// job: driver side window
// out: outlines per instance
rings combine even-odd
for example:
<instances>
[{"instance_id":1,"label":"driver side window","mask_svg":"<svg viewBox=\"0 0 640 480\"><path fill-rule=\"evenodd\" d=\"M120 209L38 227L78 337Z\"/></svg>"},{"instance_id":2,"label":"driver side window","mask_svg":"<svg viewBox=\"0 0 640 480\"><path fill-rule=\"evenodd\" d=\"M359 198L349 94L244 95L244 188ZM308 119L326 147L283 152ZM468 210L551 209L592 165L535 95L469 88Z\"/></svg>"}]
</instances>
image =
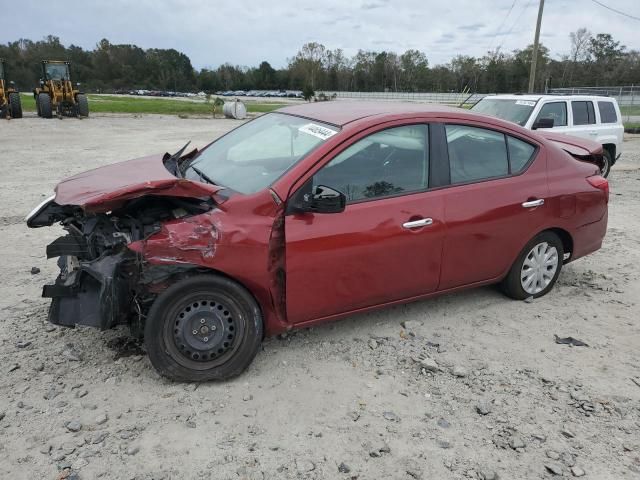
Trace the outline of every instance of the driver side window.
<instances>
[{"instance_id":1,"label":"driver side window","mask_svg":"<svg viewBox=\"0 0 640 480\"><path fill-rule=\"evenodd\" d=\"M417 124L392 128L371 134L355 143L339 154L313 176L313 186L325 185L345 194L348 203L424 190L428 187L429 162L428 155L428 125Z\"/></svg>"}]
</instances>

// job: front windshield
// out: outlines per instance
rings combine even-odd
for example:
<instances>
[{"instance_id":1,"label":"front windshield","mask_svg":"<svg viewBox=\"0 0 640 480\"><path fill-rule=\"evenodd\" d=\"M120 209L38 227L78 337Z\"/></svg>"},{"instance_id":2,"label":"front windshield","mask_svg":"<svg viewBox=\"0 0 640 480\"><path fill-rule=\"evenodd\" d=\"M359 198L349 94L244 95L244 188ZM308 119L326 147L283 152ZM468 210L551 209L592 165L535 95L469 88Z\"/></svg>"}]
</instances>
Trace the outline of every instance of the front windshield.
<instances>
[{"instance_id":1,"label":"front windshield","mask_svg":"<svg viewBox=\"0 0 640 480\"><path fill-rule=\"evenodd\" d=\"M199 154L186 170L186 177L192 180L201 181L210 180L216 184L244 194L254 193L269 186L289 168L308 154L338 131L336 127L315 121L278 113L271 113L262 116L239 127L211 144Z\"/></svg>"},{"instance_id":2,"label":"front windshield","mask_svg":"<svg viewBox=\"0 0 640 480\"><path fill-rule=\"evenodd\" d=\"M64 64L54 64L48 63L45 68L46 74L48 80L63 80L69 78L68 69L68 65Z\"/></svg>"},{"instance_id":3,"label":"front windshield","mask_svg":"<svg viewBox=\"0 0 640 480\"><path fill-rule=\"evenodd\" d=\"M498 99L489 97L485 97L472 107L473 111L516 123L521 126L525 125L535 106L536 102L529 100L503 99Z\"/></svg>"}]
</instances>

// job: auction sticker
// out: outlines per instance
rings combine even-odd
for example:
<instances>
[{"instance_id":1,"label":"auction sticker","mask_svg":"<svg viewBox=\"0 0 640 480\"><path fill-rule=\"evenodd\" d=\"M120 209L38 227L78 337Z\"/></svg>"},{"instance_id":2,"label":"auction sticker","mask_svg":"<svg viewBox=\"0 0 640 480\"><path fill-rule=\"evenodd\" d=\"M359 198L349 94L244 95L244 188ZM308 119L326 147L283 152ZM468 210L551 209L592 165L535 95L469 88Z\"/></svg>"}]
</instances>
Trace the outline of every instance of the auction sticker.
<instances>
[{"instance_id":1,"label":"auction sticker","mask_svg":"<svg viewBox=\"0 0 640 480\"><path fill-rule=\"evenodd\" d=\"M516 105L535 106L536 102L532 101L524 100L518 100L514 103L516 103Z\"/></svg>"},{"instance_id":2,"label":"auction sticker","mask_svg":"<svg viewBox=\"0 0 640 480\"><path fill-rule=\"evenodd\" d=\"M313 123L309 123L302 126L297 129L301 132L314 136L323 140L325 140L336 134L337 132L328 128Z\"/></svg>"}]
</instances>

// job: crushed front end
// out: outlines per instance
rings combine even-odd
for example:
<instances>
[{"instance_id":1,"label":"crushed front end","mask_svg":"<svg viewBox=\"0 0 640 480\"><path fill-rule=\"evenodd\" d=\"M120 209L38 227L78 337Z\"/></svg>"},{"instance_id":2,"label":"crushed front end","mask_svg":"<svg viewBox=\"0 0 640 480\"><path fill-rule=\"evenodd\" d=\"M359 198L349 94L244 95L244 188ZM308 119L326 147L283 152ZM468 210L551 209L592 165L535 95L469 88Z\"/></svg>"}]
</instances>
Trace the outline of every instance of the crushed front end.
<instances>
[{"instance_id":1,"label":"crushed front end","mask_svg":"<svg viewBox=\"0 0 640 480\"><path fill-rule=\"evenodd\" d=\"M148 238L161 230L163 223L204 213L212 209L214 203L210 200L156 196L143 196L128 201L111 211L91 213L77 205L59 205L51 198L39 205L27 218L27 225L32 228L61 224L66 233L49 244L46 249L47 258L57 258L60 272L54 283L43 287L43 296L52 300L49 312L49 321L54 324L72 327L78 324L90 326L105 330L120 324L129 324L135 334L140 330L145 313L154 299L160 284L168 277L194 267L190 265L175 265L160 267L148 265L140 255L129 248L131 243Z\"/></svg>"}]
</instances>

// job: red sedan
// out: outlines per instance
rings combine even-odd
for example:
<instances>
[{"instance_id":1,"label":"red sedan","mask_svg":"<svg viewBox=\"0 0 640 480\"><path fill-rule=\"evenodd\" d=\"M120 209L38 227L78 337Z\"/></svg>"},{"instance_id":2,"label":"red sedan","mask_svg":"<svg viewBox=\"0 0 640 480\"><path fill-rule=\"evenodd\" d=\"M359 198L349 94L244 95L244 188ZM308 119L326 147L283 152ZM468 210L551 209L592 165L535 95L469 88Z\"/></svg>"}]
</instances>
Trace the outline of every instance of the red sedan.
<instances>
[{"instance_id":1,"label":"red sedan","mask_svg":"<svg viewBox=\"0 0 640 480\"><path fill-rule=\"evenodd\" d=\"M516 299L543 296L551 290L564 264L600 249L607 226L608 182L598 174L602 147L586 140L529 131L514 124L457 109L417 104L326 102L287 107L244 124L202 149L152 156L99 168L64 180L56 187L56 195L36 208L26 219L31 228L61 223L68 233L47 246L47 257L57 257L61 272L54 284L44 286L43 296L52 298L49 321L62 326L89 325L104 329L125 323L144 340L151 361L161 374L177 380L199 381L229 378L242 372L257 354L263 336L327 321L361 311L481 285L499 283L507 295Z\"/></svg>"}]
</instances>

